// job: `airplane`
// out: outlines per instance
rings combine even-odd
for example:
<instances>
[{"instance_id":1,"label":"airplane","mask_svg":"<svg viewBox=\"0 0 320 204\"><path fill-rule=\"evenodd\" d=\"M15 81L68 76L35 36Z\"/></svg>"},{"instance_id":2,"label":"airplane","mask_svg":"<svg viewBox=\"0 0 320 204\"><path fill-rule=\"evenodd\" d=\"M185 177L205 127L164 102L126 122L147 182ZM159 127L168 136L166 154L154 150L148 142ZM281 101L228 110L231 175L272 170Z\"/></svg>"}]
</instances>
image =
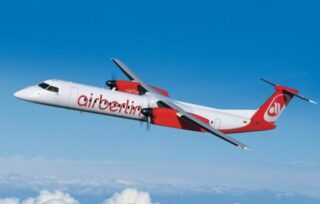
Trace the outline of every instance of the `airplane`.
<instances>
[{"instance_id":1,"label":"airplane","mask_svg":"<svg viewBox=\"0 0 320 204\"><path fill-rule=\"evenodd\" d=\"M147 122L148 126L151 124L200 132L207 132L241 149L249 150L250 148L227 134L270 130L276 128L276 121L294 96L314 104L318 104L316 102L298 94L299 90L292 88L275 84L267 80L261 79L265 82L273 86L275 90L273 94L257 109L232 110L224 109L219 109L192 104L171 99L167 91L147 84L132 71L119 59L111 58L115 64L128 78L128 80L110 80L105 83L110 89L101 88L67 81L51 79L43 82L39 84L28 87L14 93L14 96L20 99L39 104L85 112L100 114L136 120Z\"/></svg>"}]
</instances>

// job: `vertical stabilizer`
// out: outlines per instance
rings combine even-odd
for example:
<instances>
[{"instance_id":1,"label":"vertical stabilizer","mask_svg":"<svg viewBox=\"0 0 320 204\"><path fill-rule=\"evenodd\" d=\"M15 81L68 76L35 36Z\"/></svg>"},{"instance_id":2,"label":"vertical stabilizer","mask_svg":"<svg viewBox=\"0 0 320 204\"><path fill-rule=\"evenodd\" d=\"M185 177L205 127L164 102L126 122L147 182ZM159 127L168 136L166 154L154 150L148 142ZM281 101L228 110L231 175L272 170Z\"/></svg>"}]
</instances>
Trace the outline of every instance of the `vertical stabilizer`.
<instances>
[{"instance_id":1,"label":"vertical stabilizer","mask_svg":"<svg viewBox=\"0 0 320 204\"><path fill-rule=\"evenodd\" d=\"M252 117L252 121L257 123L257 121L261 125L266 124L264 125L274 124L283 112L290 102L294 95L294 94L298 94L298 90L296 89L291 88L278 85L275 85L275 91L271 97L262 105Z\"/></svg>"}]
</instances>

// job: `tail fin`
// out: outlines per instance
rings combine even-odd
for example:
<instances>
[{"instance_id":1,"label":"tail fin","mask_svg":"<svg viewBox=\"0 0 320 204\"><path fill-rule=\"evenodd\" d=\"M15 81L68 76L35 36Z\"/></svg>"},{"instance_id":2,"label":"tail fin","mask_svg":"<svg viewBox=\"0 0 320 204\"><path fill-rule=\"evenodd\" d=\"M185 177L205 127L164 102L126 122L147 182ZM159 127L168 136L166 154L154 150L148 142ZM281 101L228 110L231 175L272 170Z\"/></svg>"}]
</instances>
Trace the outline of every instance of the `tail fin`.
<instances>
[{"instance_id":1,"label":"tail fin","mask_svg":"<svg viewBox=\"0 0 320 204\"><path fill-rule=\"evenodd\" d=\"M293 97L296 96L301 99L308 101L308 102L316 104L316 102L298 94L299 91L296 89L279 85L277 85L271 82L264 79L261 79L265 82L275 87L275 91L271 97L261 106L253 116L251 121L257 124L263 129L271 129L275 128L275 123L279 117L285 109L290 102Z\"/></svg>"}]
</instances>

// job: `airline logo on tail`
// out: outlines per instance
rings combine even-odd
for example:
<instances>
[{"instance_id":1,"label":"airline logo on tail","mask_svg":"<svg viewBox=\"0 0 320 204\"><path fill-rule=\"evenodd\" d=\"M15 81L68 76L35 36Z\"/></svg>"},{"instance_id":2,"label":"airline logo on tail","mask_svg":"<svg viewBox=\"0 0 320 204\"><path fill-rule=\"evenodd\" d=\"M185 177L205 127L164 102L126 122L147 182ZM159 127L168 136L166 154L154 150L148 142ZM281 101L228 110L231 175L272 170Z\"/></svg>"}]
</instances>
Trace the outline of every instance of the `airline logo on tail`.
<instances>
[{"instance_id":1,"label":"airline logo on tail","mask_svg":"<svg viewBox=\"0 0 320 204\"><path fill-rule=\"evenodd\" d=\"M281 104L277 102L275 102L270 108L268 111L268 115L271 117L274 117L278 115L281 111Z\"/></svg>"},{"instance_id":2,"label":"airline logo on tail","mask_svg":"<svg viewBox=\"0 0 320 204\"><path fill-rule=\"evenodd\" d=\"M275 96L267 109L264 115L264 117L265 121L270 122L275 122L281 114L282 112L285 108L287 103L290 99L291 98L287 95L283 94L278 94L280 95Z\"/></svg>"}]
</instances>

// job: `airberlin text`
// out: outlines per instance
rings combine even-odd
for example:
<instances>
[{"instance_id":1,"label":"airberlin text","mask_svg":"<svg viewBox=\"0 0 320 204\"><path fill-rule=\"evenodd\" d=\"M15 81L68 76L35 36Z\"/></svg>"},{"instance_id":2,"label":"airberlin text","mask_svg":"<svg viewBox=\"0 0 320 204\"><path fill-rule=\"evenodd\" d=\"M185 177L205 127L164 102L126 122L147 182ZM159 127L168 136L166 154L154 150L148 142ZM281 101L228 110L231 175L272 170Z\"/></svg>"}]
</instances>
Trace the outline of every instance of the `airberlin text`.
<instances>
[{"instance_id":1,"label":"airberlin text","mask_svg":"<svg viewBox=\"0 0 320 204\"><path fill-rule=\"evenodd\" d=\"M77 101L77 105L81 107L84 107L94 109L98 109L102 111L109 111L114 113L118 112L119 113L123 113L127 115L136 115L140 116L142 107L134 104L136 102L132 101L131 102L127 99L124 103L119 103L117 100L109 101L106 99L104 99L102 94L101 93L99 97L93 97L93 95L91 92L90 96L82 95L78 97Z\"/></svg>"}]
</instances>

